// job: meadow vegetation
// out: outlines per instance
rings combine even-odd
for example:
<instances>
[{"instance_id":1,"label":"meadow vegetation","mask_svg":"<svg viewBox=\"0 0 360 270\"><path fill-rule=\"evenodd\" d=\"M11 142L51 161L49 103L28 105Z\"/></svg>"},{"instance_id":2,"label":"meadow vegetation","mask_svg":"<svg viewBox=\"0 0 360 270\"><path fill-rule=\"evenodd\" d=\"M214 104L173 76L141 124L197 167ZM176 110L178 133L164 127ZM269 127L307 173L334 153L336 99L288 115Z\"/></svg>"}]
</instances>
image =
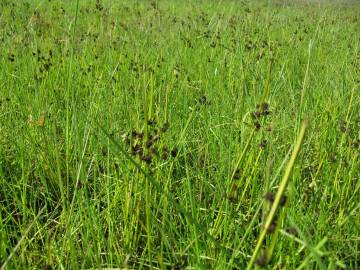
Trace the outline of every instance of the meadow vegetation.
<instances>
[{"instance_id":1,"label":"meadow vegetation","mask_svg":"<svg viewBox=\"0 0 360 270\"><path fill-rule=\"evenodd\" d=\"M360 269L360 264L360 19L360 5L354 1L242 1L138 0L22 1L0 0L0 269L240 269L262 267L268 269Z\"/></svg>"}]
</instances>

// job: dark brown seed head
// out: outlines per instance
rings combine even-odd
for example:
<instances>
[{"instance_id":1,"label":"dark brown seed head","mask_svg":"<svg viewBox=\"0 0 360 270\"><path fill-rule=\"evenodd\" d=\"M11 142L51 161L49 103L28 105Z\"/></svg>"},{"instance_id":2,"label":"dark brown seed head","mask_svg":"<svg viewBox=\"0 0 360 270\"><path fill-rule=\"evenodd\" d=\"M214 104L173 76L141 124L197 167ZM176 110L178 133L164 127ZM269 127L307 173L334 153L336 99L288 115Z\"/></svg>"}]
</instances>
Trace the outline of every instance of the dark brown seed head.
<instances>
[{"instance_id":1,"label":"dark brown seed head","mask_svg":"<svg viewBox=\"0 0 360 270\"><path fill-rule=\"evenodd\" d=\"M267 140L263 139L265 140L262 140L260 144L258 144L259 147L263 149L265 148L267 144Z\"/></svg>"},{"instance_id":2,"label":"dark brown seed head","mask_svg":"<svg viewBox=\"0 0 360 270\"><path fill-rule=\"evenodd\" d=\"M13 218L17 221L21 222L23 220L23 216L21 212L16 212L12 214Z\"/></svg>"},{"instance_id":3,"label":"dark brown seed head","mask_svg":"<svg viewBox=\"0 0 360 270\"><path fill-rule=\"evenodd\" d=\"M145 144L146 148L150 148L153 144L154 141L151 139L150 139L146 142L146 146Z\"/></svg>"},{"instance_id":4,"label":"dark brown seed head","mask_svg":"<svg viewBox=\"0 0 360 270\"><path fill-rule=\"evenodd\" d=\"M204 94L203 96L201 96L198 100L199 103L203 105L209 104L208 103L207 98Z\"/></svg>"},{"instance_id":5,"label":"dark brown seed head","mask_svg":"<svg viewBox=\"0 0 360 270\"><path fill-rule=\"evenodd\" d=\"M16 55L13 54L9 55L8 59L12 62L14 62L15 58L15 56Z\"/></svg>"},{"instance_id":6,"label":"dark brown seed head","mask_svg":"<svg viewBox=\"0 0 360 270\"><path fill-rule=\"evenodd\" d=\"M150 164L152 161L151 157L146 155L144 155L140 157L140 159L148 164Z\"/></svg>"},{"instance_id":7,"label":"dark brown seed head","mask_svg":"<svg viewBox=\"0 0 360 270\"><path fill-rule=\"evenodd\" d=\"M265 192L264 198L271 203L273 203L275 199L275 194L272 192L267 192L266 194Z\"/></svg>"},{"instance_id":8,"label":"dark brown seed head","mask_svg":"<svg viewBox=\"0 0 360 270\"><path fill-rule=\"evenodd\" d=\"M275 232L275 231L277 227L277 221L273 221L267 229L267 233L271 233Z\"/></svg>"},{"instance_id":9,"label":"dark brown seed head","mask_svg":"<svg viewBox=\"0 0 360 270\"><path fill-rule=\"evenodd\" d=\"M127 136L124 140L125 144L129 145L130 144L130 140Z\"/></svg>"},{"instance_id":10,"label":"dark brown seed head","mask_svg":"<svg viewBox=\"0 0 360 270\"><path fill-rule=\"evenodd\" d=\"M284 206L286 204L287 200L287 196L283 195L280 200L280 206Z\"/></svg>"},{"instance_id":11,"label":"dark brown seed head","mask_svg":"<svg viewBox=\"0 0 360 270\"><path fill-rule=\"evenodd\" d=\"M240 179L240 178L242 174L241 170L239 169L238 168L235 172L235 174L233 176L233 180L237 180Z\"/></svg>"},{"instance_id":12,"label":"dark brown seed head","mask_svg":"<svg viewBox=\"0 0 360 270\"><path fill-rule=\"evenodd\" d=\"M231 190L234 191L238 190L238 185L235 183L233 183L231 187Z\"/></svg>"},{"instance_id":13,"label":"dark brown seed head","mask_svg":"<svg viewBox=\"0 0 360 270\"><path fill-rule=\"evenodd\" d=\"M158 151L157 148L153 147L155 148L151 148L150 151L151 155L153 155L157 156L158 155Z\"/></svg>"},{"instance_id":14,"label":"dark brown seed head","mask_svg":"<svg viewBox=\"0 0 360 270\"><path fill-rule=\"evenodd\" d=\"M144 133L142 132L137 132L134 128L131 133L132 138L135 139L137 138L142 139L144 135Z\"/></svg>"},{"instance_id":15,"label":"dark brown seed head","mask_svg":"<svg viewBox=\"0 0 360 270\"><path fill-rule=\"evenodd\" d=\"M252 119L255 120L256 120L260 117L261 113L258 111L253 111L251 114Z\"/></svg>"},{"instance_id":16,"label":"dark brown seed head","mask_svg":"<svg viewBox=\"0 0 360 270\"><path fill-rule=\"evenodd\" d=\"M271 114L272 113L268 110L264 111L262 113L263 116L267 116Z\"/></svg>"},{"instance_id":17,"label":"dark brown seed head","mask_svg":"<svg viewBox=\"0 0 360 270\"><path fill-rule=\"evenodd\" d=\"M264 102L260 104L260 109L262 112L267 111L268 111L270 106L269 103L265 102Z\"/></svg>"},{"instance_id":18,"label":"dark brown seed head","mask_svg":"<svg viewBox=\"0 0 360 270\"><path fill-rule=\"evenodd\" d=\"M142 148L140 144L134 144L136 145L132 146L132 150L136 153L138 153L141 149Z\"/></svg>"},{"instance_id":19,"label":"dark brown seed head","mask_svg":"<svg viewBox=\"0 0 360 270\"><path fill-rule=\"evenodd\" d=\"M138 138L141 139L144 137L144 132L138 132L137 135Z\"/></svg>"},{"instance_id":20,"label":"dark brown seed head","mask_svg":"<svg viewBox=\"0 0 360 270\"><path fill-rule=\"evenodd\" d=\"M52 266L48 264L46 264L45 266L44 264L43 270L52 270Z\"/></svg>"},{"instance_id":21,"label":"dark brown seed head","mask_svg":"<svg viewBox=\"0 0 360 270\"><path fill-rule=\"evenodd\" d=\"M254 124L254 126L256 130L260 130L261 126L259 122L257 120Z\"/></svg>"},{"instance_id":22,"label":"dark brown seed head","mask_svg":"<svg viewBox=\"0 0 360 270\"><path fill-rule=\"evenodd\" d=\"M77 190L78 189L81 189L83 186L83 184L81 180L79 180L76 185Z\"/></svg>"},{"instance_id":23,"label":"dark brown seed head","mask_svg":"<svg viewBox=\"0 0 360 270\"><path fill-rule=\"evenodd\" d=\"M237 193L234 191L230 192L228 195L227 193L227 198L230 202L235 203L236 203L237 199Z\"/></svg>"},{"instance_id":24,"label":"dark brown seed head","mask_svg":"<svg viewBox=\"0 0 360 270\"><path fill-rule=\"evenodd\" d=\"M179 270L186 269L186 268L188 264L188 256L186 255L182 255L184 256L181 256L178 263L174 265L176 266L173 267L174 270Z\"/></svg>"},{"instance_id":25,"label":"dark brown seed head","mask_svg":"<svg viewBox=\"0 0 360 270\"><path fill-rule=\"evenodd\" d=\"M332 164L333 163L337 162L338 158L336 154L332 154L329 156L329 160Z\"/></svg>"},{"instance_id":26,"label":"dark brown seed head","mask_svg":"<svg viewBox=\"0 0 360 270\"><path fill-rule=\"evenodd\" d=\"M297 229L294 227L291 227L287 228L286 232L292 235L297 236L298 234Z\"/></svg>"},{"instance_id":27,"label":"dark brown seed head","mask_svg":"<svg viewBox=\"0 0 360 270\"><path fill-rule=\"evenodd\" d=\"M143 148L140 148L136 153L137 155L141 157L143 154Z\"/></svg>"},{"instance_id":28,"label":"dark brown seed head","mask_svg":"<svg viewBox=\"0 0 360 270\"><path fill-rule=\"evenodd\" d=\"M161 158L164 160L168 159L168 152L167 151L163 151L161 155Z\"/></svg>"},{"instance_id":29,"label":"dark brown seed head","mask_svg":"<svg viewBox=\"0 0 360 270\"><path fill-rule=\"evenodd\" d=\"M131 150L131 154L136 155L137 155L137 154L141 156L143 153L143 147L142 149L141 145L137 144L133 146L132 146Z\"/></svg>"},{"instance_id":30,"label":"dark brown seed head","mask_svg":"<svg viewBox=\"0 0 360 270\"><path fill-rule=\"evenodd\" d=\"M169 123L167 122L165 122L163 126L161 128L161 132L166 132L167 131L169 127Z\"/></svg>"},{"instance_id":31,"label":"dark brown seed head","mask_svg":"<svg viewBox=\"0 0 360 270\"><path fill-rule=\"evenodd\" d=\"M265 267L268 263L268 257L266 249L265 251L264 249L260 257L258 257L255 261L256 264L261 267Z\"/></svg>"},{"instance_id":32,"label":"dark brown seed head","mask_svg":"<svg viewBox=\"0 0 360 270\"><path fill-rule=\"evenodd\" d=\"M275 199L275 194L272 192L267 192L266 194L265 192L264 198L271 203L273 203ZM285 195L283 195L280 200L279 206L283 206L285 205L287 200L287 196Z\"/></svg>"},{"instance_id":33,"label":"dark brown seed head","mask_svg":"<svg viewBox=\"0 0 360 270\"><path fill-rule=\"evenodd\" d=\"M266 128L265 131L270 132L272 131L272 127L270 126Z\"/></svg>"},{"instance_id":34,"label":"dark brown seed head","mask_svg":"<svg viewBox=\"0 0 360 270\"><path fill-rule=\"evenodd\" d=\"M346 121L341 121L340 124L340 130L341 132L346 133L348 128L347 129L347 125Z\"/></svg>"},{"instance_id":35,"label":"dark brown seed head","mask_svg":"<svg viewBox=\"0 0 360 270\"><path fill-rule=\"evenodd\" d=\"M178 151L176 147L174 147L171 151L171 155L174 159L177 155Z\"/></svg>"}]
</instances>

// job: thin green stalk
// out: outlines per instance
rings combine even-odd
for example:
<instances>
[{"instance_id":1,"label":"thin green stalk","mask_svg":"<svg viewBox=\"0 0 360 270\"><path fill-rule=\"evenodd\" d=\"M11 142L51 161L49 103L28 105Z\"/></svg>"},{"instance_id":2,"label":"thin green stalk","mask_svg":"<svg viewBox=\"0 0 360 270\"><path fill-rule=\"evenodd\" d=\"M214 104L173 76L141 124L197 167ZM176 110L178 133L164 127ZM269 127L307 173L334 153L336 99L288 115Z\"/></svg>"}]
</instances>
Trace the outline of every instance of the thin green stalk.
<instances>
[{"instance_id":1,"label":"thin green stalk","mask_svg":"<svg viewBox=\"0 0 360 270\"><path fill-rule=\"evenodd\" d=\"M229 179L233 179L236 172L240 165L243 158L247 152L249 148L251 142L254 136L255 132L256 129L254 128L251 132L247 142L237 161L237 162L231 175L231 178Z\"/></svg>"},{"instance_id":2,"label":"thin green stalk","mask_svg":"<svg viewBox=\"0 0 360 270\"><path fill-rule=\"evenodd\" d=\"M286 188L294 165L302 144L305 134L305 132L308 126L308 120L305 120L303 123L299 134L292 154L287 167L284 174L278 190L276 194L274 202L271 208L266 221L263 229L259 237L257 244L250 260L248 264L246 269L250 270L253 266L257 256L260 250L268 230L272 222L276 212L280 204L281 199L284 193Z\"/></svg>"},{"instance_id":3,"label":"thin green stalk","mask_svg":"<svg viewBox=\"0 0 360 270\"><path fill-rule=\"evenodd\" d=\"M73 101L73 94L74 92L71 87L72 79L72 67L74 55L75 38L79 7L79 0L77 0L76 5L75 19L73 28L73 32L71 46L70 58L68 66L67 82L66 93L66 125L65 129L66 145L66 153L65 157L66 161L66 198L62 199L68 201L69 197L69 191L70 157L70 147L71 143L70 130L70 111L71 109L70 102Z\"/></svg>"},{"instance_id":4,"label":"thin green stalk","mask_svg":"<svg viewBox=\"0 0 360 270\"><path fill-rule=\"evenodd\" d=\"M62 204L66 206L65 202L68 202L70 196L69 193L69 187L70 165L70 147L71 143L70 132L70 100L73 100L73 92L71 87L72 77L72 65L74 53L75 39L75 35L78 16L79 4L79 0L77 0L76 4L76 8L75 19L73 29L72 44L69 64L68 69L66 95L66 127L65 133L66 141L65 139L66 145L65 153L66 173L66 198L62 199L66 201ZM67 228L65 235L68 236L64 238L63 245L63 253L65 250L65 246L69 238L68 239L69 225ZM68 213L69 214L66 219L67 225L69 224L70 220L71 213ZM70 207L70 212L73 204L73 199L72 202L69 207ZM70 94L71 91L71 96Z\"/></svg>"},{"instance_id":5,"label":"thin green stalk","mask_svg":"<svg viewBox=\"0 0 360 270\"><path fill-rule=\"evenodd\" d=\"M22 243L25 239L28 234L42 213L46 208L46 206L44 206L39 212L31 223L26 230L9 255L5 260L0 268L0 270L4 270L6 266L9 262L15 253L19 248Z\"/></svg>"},{"instance_id":6,"label":"thin green stalk","mask_svg":"<svg viewBox=\"0 0 360 270\"><path fill-rule=\"evenodd\" d=\"M270 89L271 74L272 70L273 61L270 57L268 68L266 83L262 98L261 97L261 102L265 102L269 95Z\"/></svg>"},{"instance_id":7,"label":"thin green stalk","mask_svg":"<svg viewBox=\"0 0 360 270\"><path fill-rule=\"evenodd\" d=\"M142 174L146 177L152 185L156 188L159 193L164 194L168 201L170 201L177 211L181 213L194 225L196 229L208 238L214 245L214 246L227 253L231 253L228 249L222 245L210 234L205 226L195 220L190 213L189 213L178 203L177 203L175 198L170 192L164 193L164 189L156 180L153 176L143 169L141 165L132 158L115 139L111 137L107 131L101 126L97 123L99 130L95 129L95 131L101 131L112 143L115 147L118 152L123 154L139 171Z\"/></svg>"},{"instance_id":8,"label":"thin green stalk","mask_svg":"<svg viewBox=\"0 0 360 270\"><path fill-rule=\"evenodd\" d=\"M151 209L150 188L150 184L149 180L147 176L150 173L148 168L146 168L147 174L145 177L145 202L146 206L145 208L146 220L147 242L148 261L151 267L152 262L151 249L152 249L151 236L151 214L150 207ZM149 132L149 121L152 117L153 99L154 90L153 83L153 78L151 73L150 78L150 93L148 93L146 86L144 89L144 113L145 137L146 141L148 140L150 135Z\"/></svg>"}]
</instances>

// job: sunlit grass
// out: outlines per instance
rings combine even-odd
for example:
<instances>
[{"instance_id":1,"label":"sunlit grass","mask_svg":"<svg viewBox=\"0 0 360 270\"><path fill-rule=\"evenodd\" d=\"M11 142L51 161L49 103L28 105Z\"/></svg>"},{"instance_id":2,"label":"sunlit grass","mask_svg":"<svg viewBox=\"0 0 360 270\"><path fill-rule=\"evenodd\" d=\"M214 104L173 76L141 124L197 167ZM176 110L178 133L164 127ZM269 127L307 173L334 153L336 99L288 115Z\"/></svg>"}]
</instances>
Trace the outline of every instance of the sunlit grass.
<instances>
[{"instance_id":1,"label":"sunlit grass","mask_svg":"<svg viewBox=\"0 0 360 270\"><path fill-rule=\"evenodd\" d=\"M248 266L290 269L359 269L360 187L360 114L359 84L360 80L360 6L353 1L332 2L288 1L196 1L79 1L78 9L75 1L4 1L0 2L0 251L0 265L6 264L6 269L88 269L92 268L161 269L244 269ZM304 119L309 119L309 125L290 175L287 168L293 150ZM284 178L288 185L275 197ZM274 214L267 216L274 203Z\"/></svg>"}]
</instances>

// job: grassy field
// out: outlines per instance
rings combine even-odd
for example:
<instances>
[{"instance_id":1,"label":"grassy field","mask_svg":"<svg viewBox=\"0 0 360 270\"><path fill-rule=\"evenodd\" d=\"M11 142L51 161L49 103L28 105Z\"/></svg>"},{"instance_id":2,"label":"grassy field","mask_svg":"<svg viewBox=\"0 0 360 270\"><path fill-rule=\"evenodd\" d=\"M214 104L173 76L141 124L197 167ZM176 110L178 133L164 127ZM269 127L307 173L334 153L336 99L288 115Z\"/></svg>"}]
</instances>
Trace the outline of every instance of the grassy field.
<instances>
[{"instance_id":1,"label":"grassy field","mask_svg":"<svg viewBox=\"0 0 360 270\"><path fill-rule=\"evenodd\" d=\"M268 269L360 269L360 4L355 1L212 1L208 0L114 1L24 1L0 0L0 269L7 269L249 269L261 267Z\"/></svg>"}]
</instances>

